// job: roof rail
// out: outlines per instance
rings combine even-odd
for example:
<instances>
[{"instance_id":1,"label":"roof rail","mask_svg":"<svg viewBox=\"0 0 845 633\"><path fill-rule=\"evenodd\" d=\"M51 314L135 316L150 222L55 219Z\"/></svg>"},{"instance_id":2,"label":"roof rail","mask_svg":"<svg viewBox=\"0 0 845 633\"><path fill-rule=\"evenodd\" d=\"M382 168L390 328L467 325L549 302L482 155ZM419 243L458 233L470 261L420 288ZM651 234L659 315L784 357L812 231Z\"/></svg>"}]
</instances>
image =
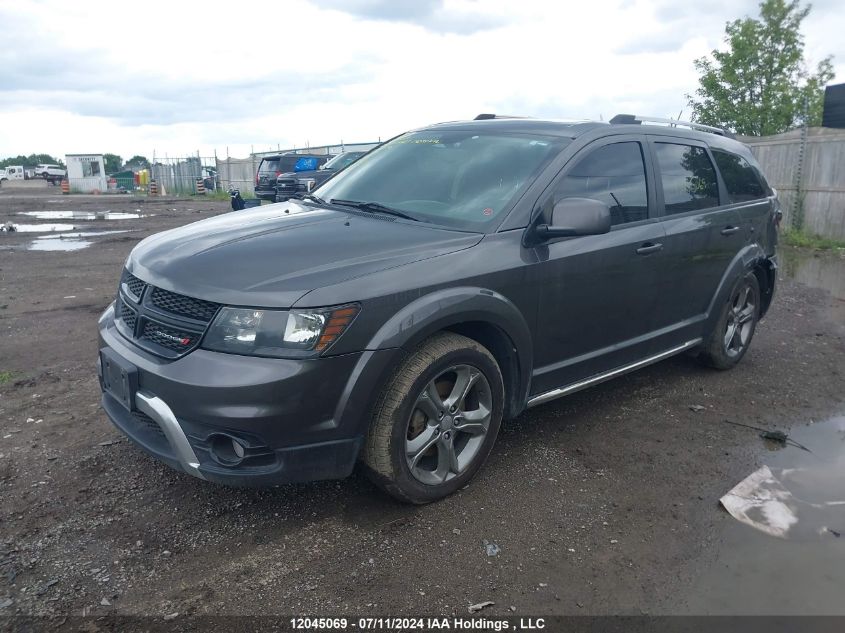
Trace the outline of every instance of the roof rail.
<instances>
[{"instance_id":1,"label":"roof rail","mask_svg":"<svg viewBox=\"0 0 845 633\"><path fill-rule=\"evenodd\" d=\"M667 125L671 127L684 127L708 132L730 138L735 138L734 134L722 128L707 125L698 123L679 120L627 114L618 114L608 121L611 124L649 124L654 123Z\"/></svg>"},{"instance_id":2,"label":"roof rail","mask_svg":"<svg viewBox=\"0 0 845 633\"><path fill-rule=\"evenodd\" d=\"M480 120L503 119L516 119L529 118L527 117L512 115L499 115L491 113L481 113L476 116L473 120Z\"/></svg>"}]
</instances>

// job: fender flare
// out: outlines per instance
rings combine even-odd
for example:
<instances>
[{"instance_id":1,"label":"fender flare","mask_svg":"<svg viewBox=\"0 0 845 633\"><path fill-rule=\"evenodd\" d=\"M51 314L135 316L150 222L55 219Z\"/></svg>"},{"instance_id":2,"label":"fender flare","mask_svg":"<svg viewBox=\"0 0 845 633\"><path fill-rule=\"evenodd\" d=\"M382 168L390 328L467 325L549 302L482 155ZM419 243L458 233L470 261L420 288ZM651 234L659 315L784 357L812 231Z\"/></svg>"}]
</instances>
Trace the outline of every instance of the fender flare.
<instances>
[{"instance_id":1,"label":"fender flare","mask_svg":"<svg viewBox=\"0 0 845 633\"><path fill-rule=\"evenodd\" d=\"M509 408L512 416L522 410L527 399L533 360L533 344L531 331L521 311L506 297L492 290L480 287L463 286L440 289L422 296L405 306L386 322L373 336L367 348L371 350L393 348L401 348L408 352L436 332L466 322L482 322L495 326L508 338L517 362L515 386Z\"/></svg>"},{"instance_id":2,"label":"fender flare","mask_svg":"<svg viewBox=\"0 0 845 633\"><path fill-rule=\"evenodd\" d=\"M706 318L705 336L711 332L719 316L719 309L722 304L727 301L734 284L740 276L752 271L760 264L768 266L769 258L760 244L755 242L744 247L735 255L725 271L707 309ZM766 291L762 287L760 291Z\"/></svg>"}]
</instances>

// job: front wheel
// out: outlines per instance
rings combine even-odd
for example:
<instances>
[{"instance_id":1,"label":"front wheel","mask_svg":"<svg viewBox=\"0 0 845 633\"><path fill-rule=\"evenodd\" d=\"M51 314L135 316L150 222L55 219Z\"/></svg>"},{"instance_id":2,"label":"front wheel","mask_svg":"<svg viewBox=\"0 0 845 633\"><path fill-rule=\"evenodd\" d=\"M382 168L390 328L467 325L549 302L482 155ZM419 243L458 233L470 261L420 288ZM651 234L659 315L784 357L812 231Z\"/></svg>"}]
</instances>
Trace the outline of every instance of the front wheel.
<instances>
[{"instance_id":1,"label":"front wheel","mask_svg":"<svg viewBox=\"0 0 845 633\"><path fill-rule=\"evenodd\" d=\"M705 344L701 357L705 363L718 369L729 369L737 365L747 351L756 329L760 311L760 291L758 279L753 272L748 272L736 283L723 308L716 326Z\"/></svg>"},{"instance_id":2,"label":"front wheel","mask_svg":"<svg viewBox=\"0 0 845 633\"><path fill-rule=\"evenodd\" d=\"M364 461L374 482L391 495L405 502L423 504L445 497L466 485L484 463L494 444L502 419L504 399L503 379L498 364L488 350L474 340L452 333L441 333L427 340L402 363L378 399L364 449Z\"/></svg>"}]
</instances>

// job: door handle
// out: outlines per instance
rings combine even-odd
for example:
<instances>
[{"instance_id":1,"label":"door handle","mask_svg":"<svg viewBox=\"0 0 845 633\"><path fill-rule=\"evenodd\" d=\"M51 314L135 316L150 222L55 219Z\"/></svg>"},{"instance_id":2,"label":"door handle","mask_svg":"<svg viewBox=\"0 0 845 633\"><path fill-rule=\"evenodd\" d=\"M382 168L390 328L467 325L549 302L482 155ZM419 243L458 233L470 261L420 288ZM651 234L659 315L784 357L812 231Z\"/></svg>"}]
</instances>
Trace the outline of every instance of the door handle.
<instances>
[{"instance_id":1,"label":"door handle","mask_svg":"<svg viewBox=\"0 0 845 633\"><path fill-rule=\"evenodd\" d=\"M729 226L722 229L721 232L722 235L727 236L734 234L740 231L740 227L734 226Z\"/></svg>"},{"instance_id":2,"label":"door handle","mask_svg":"<svg viewBox=\"0 0 845 633\"><path fill-rule=\"evenodd\" d=\"M647 242L637 249L636 253L640 255L645 255L657 252L663 249L663 243L653 243Z\"/></svg>"}]
</instances>

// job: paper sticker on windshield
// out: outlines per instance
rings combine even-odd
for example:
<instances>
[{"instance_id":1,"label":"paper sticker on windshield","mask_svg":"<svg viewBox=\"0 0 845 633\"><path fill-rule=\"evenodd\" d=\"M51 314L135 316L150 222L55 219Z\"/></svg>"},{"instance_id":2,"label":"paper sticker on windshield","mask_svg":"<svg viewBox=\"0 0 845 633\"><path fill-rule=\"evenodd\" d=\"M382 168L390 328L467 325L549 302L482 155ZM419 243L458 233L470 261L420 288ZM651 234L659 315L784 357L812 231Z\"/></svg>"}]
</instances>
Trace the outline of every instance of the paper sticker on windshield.
<instances>
[{"instance_id":1,"label":"paper sticker on windshield","mask_svg":"<svg viewBox=\"0 0 845 633\"><path fill-rule=\"evenodd\" d=\"M493 214L493 209L488 207L483 209L483 213L485 216L489 216Z\"/></svg>"}]
</instances>

